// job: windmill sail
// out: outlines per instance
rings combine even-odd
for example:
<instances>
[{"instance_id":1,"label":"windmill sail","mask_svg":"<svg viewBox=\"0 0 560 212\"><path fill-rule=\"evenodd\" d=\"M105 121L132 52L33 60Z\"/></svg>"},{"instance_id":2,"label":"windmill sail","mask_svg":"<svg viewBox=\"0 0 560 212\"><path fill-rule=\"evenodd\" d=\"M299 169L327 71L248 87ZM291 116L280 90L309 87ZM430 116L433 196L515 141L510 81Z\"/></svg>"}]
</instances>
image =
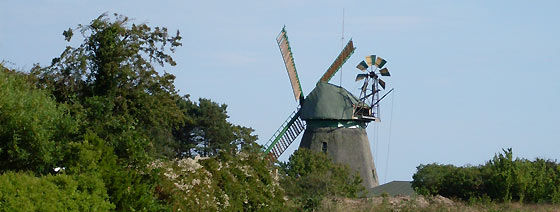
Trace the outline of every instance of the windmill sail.
<instances>
[{"instance_id":1,"label":"windmill sail","mask_svg":"<svg viewBox=\"0 0 560 212\"><path fill-rule=\"evenodd\" d=\"M364 72L365 72L369 66L367 64L365 61L362 61L355 67Z\"/></svg>"},{"instance_id":2,"label":"windmill sail","mask_svg":"<svg viewBox=\"0 0 560 212\"><path fill-rule=\"evenodd\" d=\"M352 40L350 40L335 60L320 79L320 82L328 82L334 75L342 66L346 61L353 53L355 49Z\"/></svg>"},{"instance_id":3,"label":"windmill sail","mask_svg":"<svg viewBox=\"0 0 560 212\"><path fill-rule=\"evenodd\" d=\"M302 91L294 61L290 46L288 40L287 34L285 28L283 28L279 35L278 35L276 39L282 55L288 74L293 90L296 101L303 97Z\"/></svg>"},{"instance_id":4,"label":"windmill sail","mask_svg":"<svg viewBox=\"0 0 560 212\"><path fill-rule=\"evenodd\" d=\"M306 125L305 124L300 117L300 109L296 109L288 118L273 135L269 140L264 146L265 152L268 156L271 162L277 160L280 155L286 150L302 131L305 130Z\"/></svg>"},{"instance_id":5,"label":"windmill sail","mask_svg":"<svg viewBox=\"0 0 560 212\"><path fill-rule=\"evenodd\" d=\"M383 76L390 76L390 74L388 70L388 68L384 68L380 70L380 74Z\"/></svg>"}]
</instances>

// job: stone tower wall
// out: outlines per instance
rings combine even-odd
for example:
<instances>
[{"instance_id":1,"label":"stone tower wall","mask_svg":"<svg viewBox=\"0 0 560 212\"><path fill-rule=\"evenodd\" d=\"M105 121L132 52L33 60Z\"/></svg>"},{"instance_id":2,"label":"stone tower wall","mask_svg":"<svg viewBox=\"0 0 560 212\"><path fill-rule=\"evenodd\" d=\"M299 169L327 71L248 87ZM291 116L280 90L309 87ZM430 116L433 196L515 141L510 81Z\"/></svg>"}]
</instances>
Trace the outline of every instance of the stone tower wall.
<instances>
[{"instance_id":1,"label":"stone tower wall","mask_svg":"<svg viewBox=\"0 0 560 212\"><path fill-rule=\"evenodd\" d=\"M365 129L361 128L342 128L326 127L312 128L308 127L305 131L299 148L307 148L316 151L325 151L335 162L348 165L351 169L360 173L363 181L362 183L366 189L375 187L379 185L377 173L371 152L370 144Z\"/></svg>"}]
</instances>

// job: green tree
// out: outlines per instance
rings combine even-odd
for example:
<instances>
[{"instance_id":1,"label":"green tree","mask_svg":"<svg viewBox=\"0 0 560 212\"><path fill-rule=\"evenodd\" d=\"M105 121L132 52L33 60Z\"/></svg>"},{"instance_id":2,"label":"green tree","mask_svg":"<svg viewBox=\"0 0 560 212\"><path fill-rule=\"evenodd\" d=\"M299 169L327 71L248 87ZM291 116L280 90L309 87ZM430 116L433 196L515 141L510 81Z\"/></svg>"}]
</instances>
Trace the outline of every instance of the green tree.
<instances>
[{"instance_id":1,"label":"green tree","mask_svg":"<svg viewBox=\"0 0 560 212\"><path fill-rule=\"evenodd\" d=\"M132 211L136 210L151 211L160 211L167 208L164 202L156 198L155 191L159 173L156 171L149 171L141 167L123 167L119 162L118 158L115 154L113 148L100 138L94 132L87 132L84 136L84 140L79 142L71 142L65 149L64 156L64 164L67 169L63 172L70 175L87 177L87 179L99 179L103 182L109 196L110 202L114 204L116 211Z\"/></svg>"},{"instance_id":2,"label":"green tree","mask_svg":"<svg viewBox=\"0 0 560 212\"><path fill-rule=\"evenodd\" d=\"M115 147L116 154L121 158L134 162L147 157L146 153L165 155L164 148L170 141L172 126L182 122L184 117L176 103L178 96L173 83L175 77L169 73L159 74L154 65L176 65L169 52L174 52L176 47L181 45L179 32L173 36L168 34L167 29L158 27L152 28L145 24L129 24L129 18L115 14L111 19L106 13L86 25L79 25L77 29L83 37L83 43L77 47L68 46L60 56L54 59L49 67L35 67L32 72L36 77L37 86L50 89L58 101L73 104L73 115L83 117L82 132L92 130ZM71 28L62 33L69 42L74 34Z\"/></svg>"},{"instance_id":3,"label":"green tree","mask_svg":"<svg viewBox=\"0 0 560 212\"><path fill-rule=\"evenodd\" d=\"M68 46L59 57L54 58L49 67L33 67L31 81L38 87L50 91L58 102L68 105L71 115L78 121L78 134L67 148L74 150L65 152L63 164L71 174L88 174L103 179L111 201L117 211L147 210L152 211L164 208L154 194L156 175L146 171L146 164L154 158L163 157L175 157L175 152L167 146L174 143L171 129L184 121L185 117L177 104L179 97L173 84L175 76L156 70L156 66L176 65L171 55L180 44L179 31L174 35L169 34L166 28L150 27L146 24L131 24L126 16L103 14L86 25L80 25L76 28L66 30L63 34L68 42L73 39L74 31L79 31L84 41L76 47Z\"/></svg>"},{"instance_id":4,"label":"green tree","mask_svg":"<svg viewBox=\"0 0 560 212\"><path fill-rule=\"evenodd\" d=\"M47 92L36 89L28 83L25 75L14 71L9 70L0 65L0 161L0 173L7 170L27 170L32 171L38 174L52 172L62 159L61 151L65 145L77 132L76 124L72 118L68 115L68 111L65 105L59 105L51 98Z\"/></svg>"},{"instance_id":5,"label":"green tree","mask_svg":"<svg viewBox=\"0 0 560 212\"><path fill-rule=\"evenodd\" d=\"M238 151L244 145L249 145L253 143L257 140L257 136L253 135L254 129L232 124L228 121L227 108L227 104L219 104L208 99L200 98L198 103L190 101L187 95L177 102L186 117L186 121L177 126L173 132L174 136L178 143L177 148L178 157L191 157L195 155L209 156L216 155L220 151Z\"/></svg>"},{"instance_id":6,"label":"green tree","mask_svg":"<svg viewBox=\"0 0 560 212\"><path fill-rule=\"evenodd\" d=\"M91 198L93 206L77 203L79 210L154 211L165 211L176 208L184 199L171 202L169 194L181 194L171 189L165 190L160 173L161 169L148 168L148 163L158 159L165 161L177 157L183 158L197 155L212 156L207 162L209 177L216 176L216 189L201 187L211 193L219 190L227 197L231 197L230 208L234 210L278 210L284 201L282 193L278 188L278 180L270 169L270 165L257 153L260 149L255 142L257 138L253 129L233 124L228 121L227 106L204 98L195 103L184 97L179 97L173 84L174 76L156 68L176 65L171 55L180 44L180 34L170 35L165 28L131 24L126 16L103 14L88 24L64 31L65 40L70 41L77 30L84 40L76 47L69 46L46 67L35 66L29 75L0 69L0 139L8 142L0 143L0 174L6 170L33 170L41 182L50 177L44 173L55 174L54 167L63 168L56 174L56 186L68 184L73 185L60 194L60 198L70 198L79 194L85 199ZM0 194L0 198L18 196L9 191L10 195ZM221 163L227 166L223 169L213 166ZM31 194L33 202L37 198L37 194ZM52 185L45 183L47 189Z\"/></svg>"},{"instance_id":7,"label":"green tree","mask_svg":"<svg viewBox=\"0 0 560 212\"><path fill-rule=\"evenodd\" d=\"M286 192L287 196L305 209L312 210L317 208L324 197L356 197L366 190L361 184L362 180L358 174L353 172L345 165L335 163L325 154L321 152L313 152L312 150L301 148L294 152L290 157L288 162L280 163L280 166L283 176L281 183Z\"/></svg>"},{"instance_id":8,"label":"green tree","mask_svg":"<svg viewBox=\"0 0 560 212\"><path fill-rule=\"evenodd\" d=\"M64 211L109 211L116 207L108 201L108 197L103 183L100 179L88 176L59 174L55 175L48 175L37 177L30 173L10 171L0 175L0 211L43 211L47 212Z\"/></svg>"},{"instance_id":9,"label":"green tree","mask_svg":"<svg viewBox=\"0 0 560 212\"><path fill-rule=\"evenodd\" d=\"M514 176L513 173L514 169L514 165L512 149L510 148L506 150L503 150L504 154L496 154L493 159L489 161L486 165L492 170L491 175L487 176L489 182L486 187L488 194L492 197L503 201L508 202L512 200L512 192Z\"/></svg>"},{"instance_id":10,"label":"green tree","mask_svg":"<svg viewBox=\"0 0 560 212\"><path fill-rule=\"evenodd\" d=\"M560 189L559 182L560 166L556 161L546 160L538 158L533 161L518 158L513 160L513 154L511 149L504 149L503 153L497 154L490 160L483 165L458 167L451 165L447 165L431 164L418 166L417 171L413 177L413 186L418 193L426 195L439 195L467 200L490 200L502 202L517 201L523 202L540 203L545 202L552 203L556 203L560 201Z\"/></svg>"},{"instance_id":11,"label":"green tree","mask_svg":"<svg viewBox=\"0 0 560 212\"><path fill-rule=\"evenodd\" d=\"M285 207L284 194L278 182L279 178L278 174L270 163L263 159L263 153L258 148L246 148L238 152L222 151L212 157L204 157L186 158L170 161L156 161L149 166L162 169L161 176L162 180L158 186L158 196L168 202L174 211L292 211Z\"/></svg>"},{"instance_id":12,"label":"green tree","mask_svg":"<svg viewBox=\"0 0 560 212\"><path fill-rule=\"evenodd\" d=\"M417 172L411 177L413 178L412 185L415 190L419 193L423 195L435 195L440 193L440 190L444 189L444 182L445 178L449 175L449 173L455 169L455 167L451 165L442 165L434 163L432 164L425 164L427 165L422 164L417 167Z\"/></svg>"}]
</instances>

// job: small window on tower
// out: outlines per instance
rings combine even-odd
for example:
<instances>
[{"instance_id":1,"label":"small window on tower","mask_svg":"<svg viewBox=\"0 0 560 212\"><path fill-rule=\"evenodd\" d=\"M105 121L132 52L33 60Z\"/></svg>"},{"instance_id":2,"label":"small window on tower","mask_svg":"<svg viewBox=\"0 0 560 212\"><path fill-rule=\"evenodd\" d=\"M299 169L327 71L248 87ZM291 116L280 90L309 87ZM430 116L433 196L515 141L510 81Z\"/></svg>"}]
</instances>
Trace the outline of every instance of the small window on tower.
<instances>
[{"instance_id":1,"label":"small window on tower","mask_svg":"<svg viewBox=\"0 0 560 212\"><path fill-rule=\"evenodd\" d=\"M322 142L322 149L323 153L327 153L327 142Z\"/></svg>"}]
</instances>

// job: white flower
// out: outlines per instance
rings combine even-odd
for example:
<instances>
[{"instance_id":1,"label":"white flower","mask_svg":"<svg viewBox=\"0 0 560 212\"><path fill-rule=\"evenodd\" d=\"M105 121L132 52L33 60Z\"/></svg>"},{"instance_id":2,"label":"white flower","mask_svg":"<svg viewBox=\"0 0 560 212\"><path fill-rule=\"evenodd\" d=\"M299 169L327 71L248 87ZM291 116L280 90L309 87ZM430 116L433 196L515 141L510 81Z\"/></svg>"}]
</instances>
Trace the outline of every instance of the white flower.
<instances>
[{"instance_id":1,"label":"white flower","mask_svg":"<svg viewBox=\"0 0 560 212\"><path fill-rule=\"evenodd\" d=\"M247 177L253 176L249 173L249 171L250 167L246 165L245 165L240 168Z\"/></svg>"},{"instance_id":2,"label":"white flower","mask_svg":"<svg viewBox=\"0 0 560 212\"><path fill-rule=\"evenodd\" d=\"M198 164L197 162L200 157L196 156L194 160L190 158L182 159L177 161L177 166L183 169L181 170L184 171L188 171L192 173L195 173L198 169L202 168L202 165Z\"/></svg>"},{"instance_id":3,"label":"white flower","mask_svg":"<svg viewBox=\"0 0 560 212\"><path fill-rule=\"evenodd\" d=\"M241 161L243 161L248 158L248 154L244 153L245 152L240 152L238 155Z\"/></svg>"},{"instance_id":4,"label":"white flower","mask_svg":"<svg viewBox=\"0 0 560 212\"><path fill-rule=\"evenodd\" d=\"M223 196L224 200L224 207L228 207L229 205L229 198L227 194L224 194L224 198Z\"/></svg>"},{"instance_id":5,"label":"white flower","mask_svg":"<svg viewBox=\"0 0 560 212\"><path fill-rule=\"evenodd\" d=\"M164 175L165 176L169 179L173 180L179 177L178 176L178 175L172 172L172 168L170 172L168 168L168 172L165 172Z\"/></svg>"},{"instance_id":6,"label":"white flower","mask_svg":"<svg viewBox=\"0 0 560 212\"><path fill-rule=\"evenodd\" d=\"M211 182L212 182L210 178L206 178L204 181L204 183L208 185L210 187Z\"/></svg>"},{"instance_id":7,"label":"white flower","mask_svg":"<svg viewBox=\"0 0 560 212\"><path fill-rule=\"evenodd\" d=\"M193 179L192 181L192 185L199 185L200 184L200 180L198 179Z\"/></svg>"},{"instance_id":8,"label":"white flower","mask_svg":"<svg viewBox=\"0 0 560 212\"><path fill-rule=\"evenodd\" d=\"M157 160L153 161L149 164L146 166L151 169L159 168L163 167L164 163L160 160Z\"/></svg>"}]
</instances>

